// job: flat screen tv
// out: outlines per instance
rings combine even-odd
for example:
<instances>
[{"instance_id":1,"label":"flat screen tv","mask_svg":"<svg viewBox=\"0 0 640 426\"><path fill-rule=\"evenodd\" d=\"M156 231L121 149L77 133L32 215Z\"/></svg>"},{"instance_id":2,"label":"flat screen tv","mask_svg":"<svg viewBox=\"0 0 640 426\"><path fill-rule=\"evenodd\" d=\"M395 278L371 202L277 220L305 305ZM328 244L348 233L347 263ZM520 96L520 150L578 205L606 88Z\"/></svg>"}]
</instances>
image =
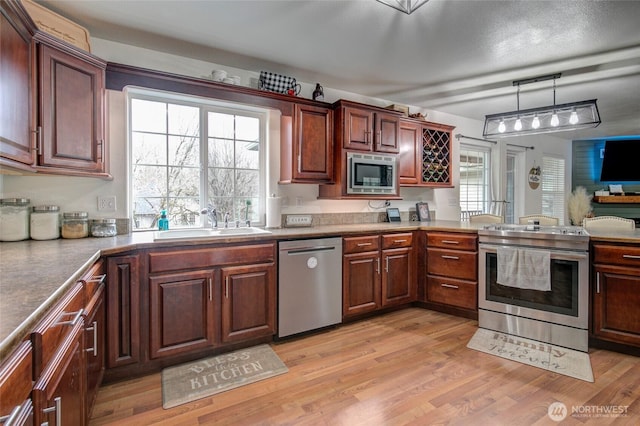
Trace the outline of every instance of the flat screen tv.
<instances>
[{"instance_id":1,"label":"flat screen tv","mask_svg":"<svg viewBox=\"0 0 640 426\"><path fill-rule=\"evenodd\" d=\"M606 141L600 181L640 181L640 140L624 140Z\"/></svg>"}]
</instances>

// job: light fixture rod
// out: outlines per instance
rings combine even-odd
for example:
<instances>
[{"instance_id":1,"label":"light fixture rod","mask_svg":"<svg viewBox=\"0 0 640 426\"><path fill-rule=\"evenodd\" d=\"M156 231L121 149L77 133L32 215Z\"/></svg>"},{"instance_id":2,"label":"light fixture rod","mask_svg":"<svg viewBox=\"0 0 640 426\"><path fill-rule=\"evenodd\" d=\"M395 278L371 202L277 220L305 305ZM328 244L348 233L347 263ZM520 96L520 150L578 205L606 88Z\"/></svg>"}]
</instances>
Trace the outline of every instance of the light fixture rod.
<instances>
[{"instance_id":1,"label":"light fixture rod","mask_svg":"<svg viewBox=\"0 0 640 426\"><path fill-rule=\"evenodd\" d=\"M478 141L491 143L493 144L497 144L498 142L494 140L491 140L474 137L463 135L459 133L455 135L456 139L464 138L465 139L474 140Z\"/></svg>"},{"instance_id":2,"label":"light fixture rod","mask_svg":"<svg viewBox=\"0 0 640 426\"><path fill-rule=\"evenodd\" d=\"M534 77L526 79L517 80L513 81L513 86L517 86L525 84L533 83L537 82L546 81L553 79L554 80L561 77L561 73L554 73L556 74L551 74L547 75Z\"/></svg>"}]
</instances>

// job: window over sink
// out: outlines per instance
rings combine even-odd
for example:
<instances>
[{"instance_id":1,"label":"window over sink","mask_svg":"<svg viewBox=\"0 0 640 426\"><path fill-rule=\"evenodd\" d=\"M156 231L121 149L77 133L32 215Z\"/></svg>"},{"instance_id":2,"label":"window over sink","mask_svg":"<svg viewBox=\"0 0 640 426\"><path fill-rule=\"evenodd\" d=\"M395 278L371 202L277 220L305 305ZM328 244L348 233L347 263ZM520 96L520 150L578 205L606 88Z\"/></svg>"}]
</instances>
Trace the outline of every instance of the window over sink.
<instances>
[{"instance_id":1,"label":"window over sink","mask_svg":"<svg viewBox=\"0 0 640 426\"><path fill-rule=\"evenodd\" d=\"M252 224L261 225L265 206L266 111L254 108L220 103L201 98L135 89L128 91L129 187L134 230L157 229L157 223L161 210L166 210L172 228L206 226L206 216L199 213L210 204L215 206L220 222L227 212L231 221L239 220L243 224L248 217Z\"/></svg>"}]
</instances>

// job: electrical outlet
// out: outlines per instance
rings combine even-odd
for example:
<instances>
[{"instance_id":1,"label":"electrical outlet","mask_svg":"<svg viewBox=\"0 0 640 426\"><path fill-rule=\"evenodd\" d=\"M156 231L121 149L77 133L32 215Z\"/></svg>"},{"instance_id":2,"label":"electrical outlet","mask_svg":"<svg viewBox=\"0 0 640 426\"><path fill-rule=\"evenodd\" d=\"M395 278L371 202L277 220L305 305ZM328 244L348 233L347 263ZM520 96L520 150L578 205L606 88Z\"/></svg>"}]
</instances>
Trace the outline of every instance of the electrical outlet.
<instances>
[{"instance_id":1,"label":"electrical outlet","mask_svg":"<svg viewBox=\"0 0 640 426\"><path fill-rule=\"evenodd\" d=\"M107 212L116 212L116 197L114 196L98 196L98 211Z\"/></svg>"}]
</instances>

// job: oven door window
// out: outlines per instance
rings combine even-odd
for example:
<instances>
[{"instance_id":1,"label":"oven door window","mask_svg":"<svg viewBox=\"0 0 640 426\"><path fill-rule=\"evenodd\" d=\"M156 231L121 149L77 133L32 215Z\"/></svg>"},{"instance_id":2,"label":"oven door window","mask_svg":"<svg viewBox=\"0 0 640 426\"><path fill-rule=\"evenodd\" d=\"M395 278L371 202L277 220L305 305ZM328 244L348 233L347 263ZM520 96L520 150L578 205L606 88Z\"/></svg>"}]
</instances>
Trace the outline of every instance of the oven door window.
<instances>
[{"instance_id":1,"label":"oven door window","mask_svg":"<svg viewBox=\"0 0 640 426\"><path fill-rule=\"evenodd\" d=\"M550 267L551 275L551 291L542 291L516 288L502 285L497 283L497 253L486 253L486 299L491 301L518 306L578 317L578 261L556 259L552 258Z\"/></svg>"}]
</instances>

